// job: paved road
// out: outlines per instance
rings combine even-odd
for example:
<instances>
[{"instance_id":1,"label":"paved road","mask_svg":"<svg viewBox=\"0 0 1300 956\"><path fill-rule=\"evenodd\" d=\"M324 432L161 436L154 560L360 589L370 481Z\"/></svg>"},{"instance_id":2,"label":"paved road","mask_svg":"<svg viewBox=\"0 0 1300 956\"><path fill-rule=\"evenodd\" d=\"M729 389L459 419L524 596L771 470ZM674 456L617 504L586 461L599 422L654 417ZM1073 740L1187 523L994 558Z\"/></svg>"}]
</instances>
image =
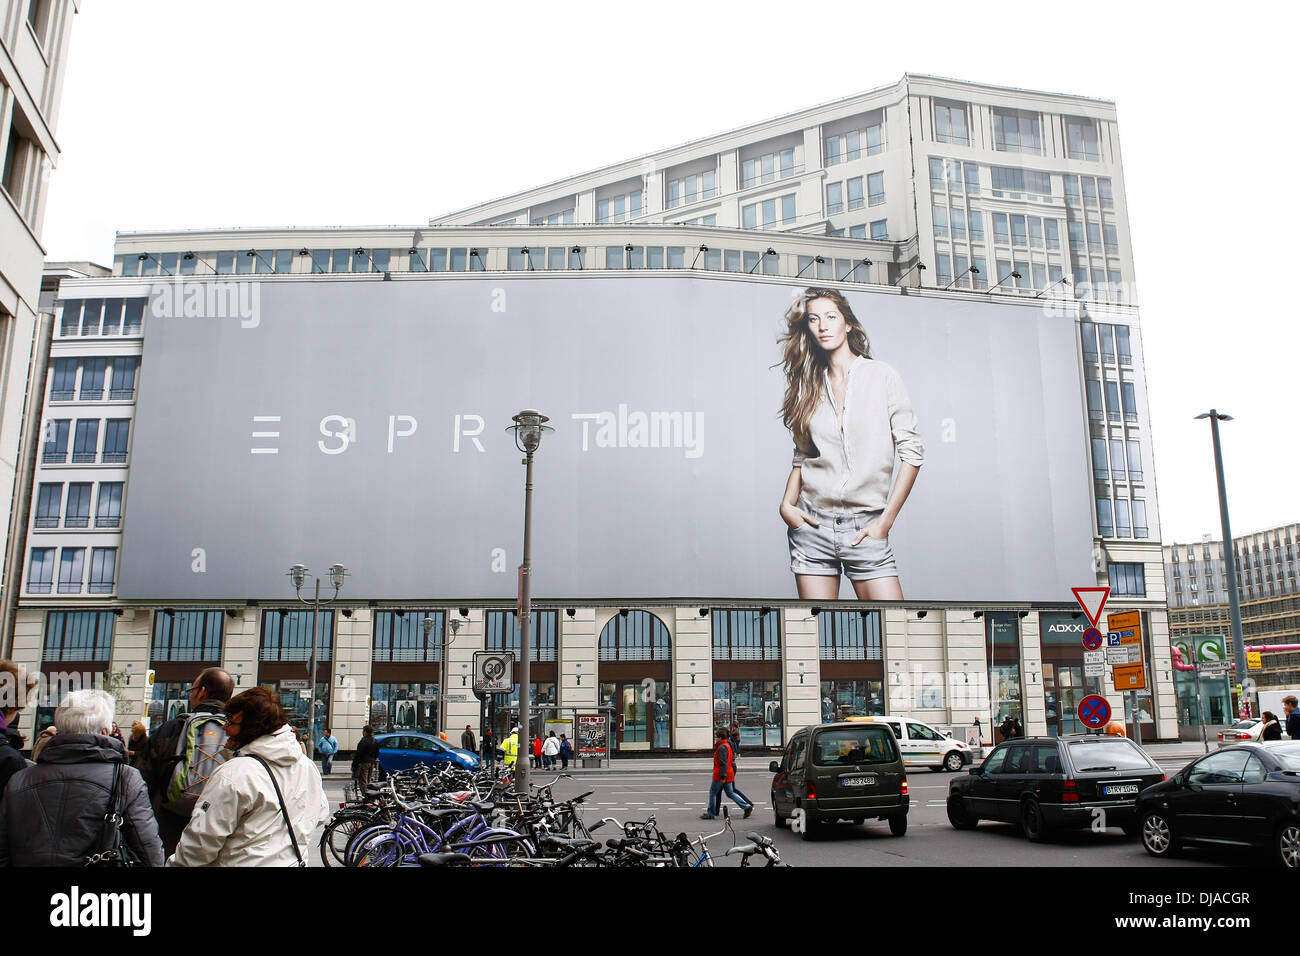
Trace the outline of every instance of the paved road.
<instances>
[{"instance_id":1,"label":"paved road","mask_svg":"<svg viewBox=\"0 0 1300 956\"><path fill-rule=\"evenodd\" d=\"M909 772L911 803L908 834L901 838L891 837L887 823L872 821L863 826L838 825L812 842L774 824L770 798L771 774L763 770L742 770L738 780L740 790L755 801L755 811L747 822L733 805L732 823L740 841L749 830L774 838L784 860L798 866L1008 866L1152 867L1165 869L1251 863L1253 858L1227 854L1194 853L1172 862L1152 859L1137 840L1126 838L1117 828L1098 835L1089 831L1058 834L1049 844L1030 845L1012 825L982 823L972 832L955 831L946 819L945 802L950 774L919 770ZM579 773L556 784L555 793L561 800L592 789L584 819L589 826L603 816L641 820L654 813L661 829L668 834L684 831L693 836L722 828L722 821L699 820L708 793L709 771L694 766L652 772L619 770ZM337 774L326 780L326 792L336 806L346 778ZM711 849L719 854L732 844L728 834L711 841ZM1160 763L1171 773L1186 764L1185 758ZM553 776L536 771L534 783L549 782ZM738 865L738 858L719 859L718 865ZM314 840L312 847L314 865L320 865Z\"/></svg>"}]
</instances>

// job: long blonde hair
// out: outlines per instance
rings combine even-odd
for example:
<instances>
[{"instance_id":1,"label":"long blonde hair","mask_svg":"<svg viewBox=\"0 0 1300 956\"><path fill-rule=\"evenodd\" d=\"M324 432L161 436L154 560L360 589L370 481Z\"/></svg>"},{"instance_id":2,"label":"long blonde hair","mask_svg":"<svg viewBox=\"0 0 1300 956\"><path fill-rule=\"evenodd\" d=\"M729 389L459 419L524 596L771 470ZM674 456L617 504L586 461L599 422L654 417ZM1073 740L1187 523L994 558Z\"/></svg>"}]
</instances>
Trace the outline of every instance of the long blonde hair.
<instances>
[{"instance_id":1,"label":"long blonde hair","mask_svg":"<svg viewBox=\"0 0 1300 956\"><path fill-rule=\"evenodd\" d=\"M844 296L835 289L807 288L796 300L785 315L786 327L778 342L784 346L782 363L787 381L781 412L783 423L791 432L798 447L808 453L816 454L810 435L810 423L824 389L829 362L827 353L816 342L808 325L808 304L822 297L834 302L846 322L848 344L854 354L870 358L870 345L866 334Z\"/></svg>"}]
</instances>

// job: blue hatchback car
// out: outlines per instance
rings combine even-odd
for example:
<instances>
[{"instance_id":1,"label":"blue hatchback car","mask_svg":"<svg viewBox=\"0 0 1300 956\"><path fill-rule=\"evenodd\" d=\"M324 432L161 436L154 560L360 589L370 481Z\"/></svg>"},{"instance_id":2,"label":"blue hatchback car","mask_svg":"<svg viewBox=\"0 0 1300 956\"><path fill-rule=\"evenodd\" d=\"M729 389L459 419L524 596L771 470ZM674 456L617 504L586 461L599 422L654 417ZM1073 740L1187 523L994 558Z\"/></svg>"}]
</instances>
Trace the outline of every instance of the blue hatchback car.
<instances>
[{"instance_id":1,"label":"blue hatchback car","mask_svg":"<svg viewBox=\"0 0 1300 956\"><path fill-rule=\"evenodd\" d=\"M421 763L435 767L449 763L467 770L475 771L479 769L480 763L478 756L469 751L453 747L435 736L408 731L376 735L379 746L379 766L384 773L392 773L409 769Z\"/></svg>"}]
</instances>

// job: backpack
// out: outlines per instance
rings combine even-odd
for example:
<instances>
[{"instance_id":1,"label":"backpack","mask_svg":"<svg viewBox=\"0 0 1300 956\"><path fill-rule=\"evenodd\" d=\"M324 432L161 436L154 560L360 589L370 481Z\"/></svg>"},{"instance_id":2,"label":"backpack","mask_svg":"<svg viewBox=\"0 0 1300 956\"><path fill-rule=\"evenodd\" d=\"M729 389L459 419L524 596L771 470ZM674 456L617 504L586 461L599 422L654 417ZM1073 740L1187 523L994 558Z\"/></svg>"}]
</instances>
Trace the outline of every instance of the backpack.
<instances>
[{"instance_id":1,"label":"backpack","mask_svg":"<svg viewBox=\"0 0 1300 956\"><path fill-rule=\"evenodd\" d=\"M173 769L163 796L162 805L171 812L184 817L190 816L207 781L228 756L224 751L227 737L224 727L226 720L225 714L209 713L185 714L182 731L178 738Z\"/></svg>"}]
</instances>

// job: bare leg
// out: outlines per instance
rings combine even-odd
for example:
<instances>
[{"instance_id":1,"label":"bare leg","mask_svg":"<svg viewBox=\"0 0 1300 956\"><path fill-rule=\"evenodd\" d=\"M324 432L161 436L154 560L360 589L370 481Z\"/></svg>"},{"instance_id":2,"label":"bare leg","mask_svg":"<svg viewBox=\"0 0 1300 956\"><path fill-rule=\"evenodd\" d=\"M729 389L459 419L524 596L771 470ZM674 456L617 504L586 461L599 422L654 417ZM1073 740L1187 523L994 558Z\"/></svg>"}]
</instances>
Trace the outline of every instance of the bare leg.
<instances>
[{"instance_id":1,"label":"bare leg","mask_svg":"<svg viewBox=\"0 0 1300 956\"><path fill-rule=\"evenodd\" d=\"M798 594L801 599L831 600L838 600L840 588L840 575L821 575L795 574Z\"/></svg>"},{"instance_id":2,"label":"bare leg","mask_svg":"<svg viewBox=\"0 0 1300 956\"><path fill-rule=\"evenodd\" d=\"M887 600L903 600L903 595L898 576L892 576L852 582L858 600L870 600L874 601Z\"/></svg>"}]
</instances>

